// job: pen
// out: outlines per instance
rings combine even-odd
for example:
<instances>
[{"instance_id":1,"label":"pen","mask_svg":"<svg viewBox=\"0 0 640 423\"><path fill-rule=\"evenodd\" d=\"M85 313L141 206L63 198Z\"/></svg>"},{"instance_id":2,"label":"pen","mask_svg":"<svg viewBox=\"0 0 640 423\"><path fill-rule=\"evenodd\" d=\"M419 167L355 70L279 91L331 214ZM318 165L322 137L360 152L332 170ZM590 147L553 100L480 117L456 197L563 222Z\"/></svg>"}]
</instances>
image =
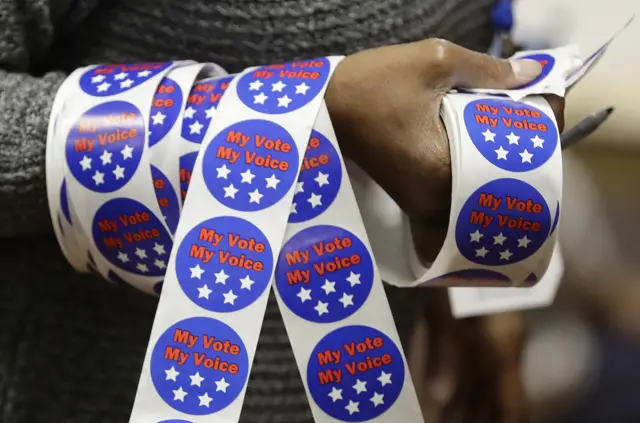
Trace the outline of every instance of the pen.
<instances>
[{"instance_id":1,"label":"pen","mask_svg":"<svg viewBox=\"0 0 640 423\"><path fill-rule=\"evenodd\" d=\"M561 146L563 150L584 139L600 127L609 117L614 110L613 106L608 108L601 110L586 117L561 135Z\"/></svg>"}]
</instances>

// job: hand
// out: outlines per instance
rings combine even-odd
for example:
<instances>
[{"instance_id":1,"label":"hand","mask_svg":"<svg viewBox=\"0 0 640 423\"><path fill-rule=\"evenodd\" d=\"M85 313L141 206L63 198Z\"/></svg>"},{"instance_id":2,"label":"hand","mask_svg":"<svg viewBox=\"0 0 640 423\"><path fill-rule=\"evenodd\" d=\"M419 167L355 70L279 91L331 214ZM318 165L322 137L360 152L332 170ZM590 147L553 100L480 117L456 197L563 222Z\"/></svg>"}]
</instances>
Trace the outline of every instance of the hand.
<instances>
[{"instance_id":1,"label":"hand","mask_svg":"<svg viewBox=\"0 0 640 423\"><path fill-rule=\"evenodd\" d=\"M473 52L442 40L432 39L419 42L364 51L345 58L338 67L327 90L326 99L339 142L344 153L372 177L396 202L411 219L413 236L417 251L425 262L431 261L439 251L447 231L451 193L451 173L448 140L439 115L442 97L453 87L482 88L513 88L526 84L538 76L542 67L536 62L527 60L512 62ZM516 313L454 321L449 310L446 290L432 290L426 310L431 336L427 384L428 402L438 415L429 422L461 421L465 423L514 423L524 421L526 414L526 401L520 373L520 361L524 335L521 317ZM564 99L549 95L548 100L555 113L560 130L564 127Z\"/></svg>"},{"instance_id":2,"label":"hand","mask_svg":"<svg viewBox=\"0 0 640 423\"><path fill-rule=\"evenodd\" d=\"M423 41L368 50L347 57L339 64L330 83L325 97L342 151L380 185L396 202L411 219L417 251L427 261L434 258L441 246L447 229L451 194L451 170L447 135L439 114L442 97L453 87L515 88L531 81L541 73L541 65L534 60L508 61L465 49L449 42L437 39L429 39Z\"/></svg>"}]
</instances>

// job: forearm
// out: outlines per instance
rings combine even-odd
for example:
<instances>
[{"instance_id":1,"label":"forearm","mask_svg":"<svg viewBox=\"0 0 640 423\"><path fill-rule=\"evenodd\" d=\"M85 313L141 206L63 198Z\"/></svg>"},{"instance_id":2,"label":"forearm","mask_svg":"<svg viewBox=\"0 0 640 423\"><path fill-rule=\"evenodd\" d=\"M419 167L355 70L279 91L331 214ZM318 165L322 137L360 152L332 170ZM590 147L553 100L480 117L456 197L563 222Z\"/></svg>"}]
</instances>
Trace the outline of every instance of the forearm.
<instances>
[{"instance_id":1,"label":"forearm","mask_svg":"<svg viewBox=\"0 0 640 423\"><path fill-rule=\"evenodd\" d=\"M0 70L0 238L40 234L51 231L51 223L48 211L45 176L45 155L47 132L50 111L57 89L66 76L60 73L50 73L40 78L20 73L12 73Z\"/></svg>"}]
</instances>

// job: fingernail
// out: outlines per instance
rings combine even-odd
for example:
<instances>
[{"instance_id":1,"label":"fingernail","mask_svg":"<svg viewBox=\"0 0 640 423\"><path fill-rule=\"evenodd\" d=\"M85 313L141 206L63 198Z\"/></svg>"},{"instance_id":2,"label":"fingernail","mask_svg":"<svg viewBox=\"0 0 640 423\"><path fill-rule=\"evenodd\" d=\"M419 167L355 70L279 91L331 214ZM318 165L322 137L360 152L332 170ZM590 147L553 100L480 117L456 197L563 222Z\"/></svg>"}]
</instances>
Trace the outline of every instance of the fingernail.
<instances>
[{"instance_id":1,"label":"fingernail","mask_svg":"<svg viewBox=\"0 0 640 423\"><path fill-rule=\"evenodd\" d=\"M531 81L540 75L542 71L542 65L538 61L530 59L522 59L520 60L513 60L510 62L515 76L517 79L523 82L527 82Z\"/></svg>"}]
</instances>

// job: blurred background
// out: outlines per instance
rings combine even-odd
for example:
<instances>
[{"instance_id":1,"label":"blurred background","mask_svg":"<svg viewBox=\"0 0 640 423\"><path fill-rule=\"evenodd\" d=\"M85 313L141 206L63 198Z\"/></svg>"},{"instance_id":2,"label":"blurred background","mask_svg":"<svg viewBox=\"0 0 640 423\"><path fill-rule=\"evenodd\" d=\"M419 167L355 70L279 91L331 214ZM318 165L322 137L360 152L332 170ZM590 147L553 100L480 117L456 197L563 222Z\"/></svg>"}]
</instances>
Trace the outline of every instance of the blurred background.
<instances>
[{"instance_id":1,"label":"blurred background","mask_svg":"<svg viewBox=\"0 0 640 423\"><path fill-rule=\"evenodd\" d=\"M615 106L615 113L597 132L565 154L564 208L560 225L560 241L565 259L566 273L554 303L550 308L524 312L531 332L525 349L524 372L527 389L536 423L640 423L640 266L635 258L640 257L640 116L640 41L640 0L514 0L514 20L513 41L527 48L549 48L574 43L581 44L585 56L598 48L634 14L636 19L611 47L605 57L567 97L567 128L587 115L608 106Z\"/></svg>"}]
</instances>

